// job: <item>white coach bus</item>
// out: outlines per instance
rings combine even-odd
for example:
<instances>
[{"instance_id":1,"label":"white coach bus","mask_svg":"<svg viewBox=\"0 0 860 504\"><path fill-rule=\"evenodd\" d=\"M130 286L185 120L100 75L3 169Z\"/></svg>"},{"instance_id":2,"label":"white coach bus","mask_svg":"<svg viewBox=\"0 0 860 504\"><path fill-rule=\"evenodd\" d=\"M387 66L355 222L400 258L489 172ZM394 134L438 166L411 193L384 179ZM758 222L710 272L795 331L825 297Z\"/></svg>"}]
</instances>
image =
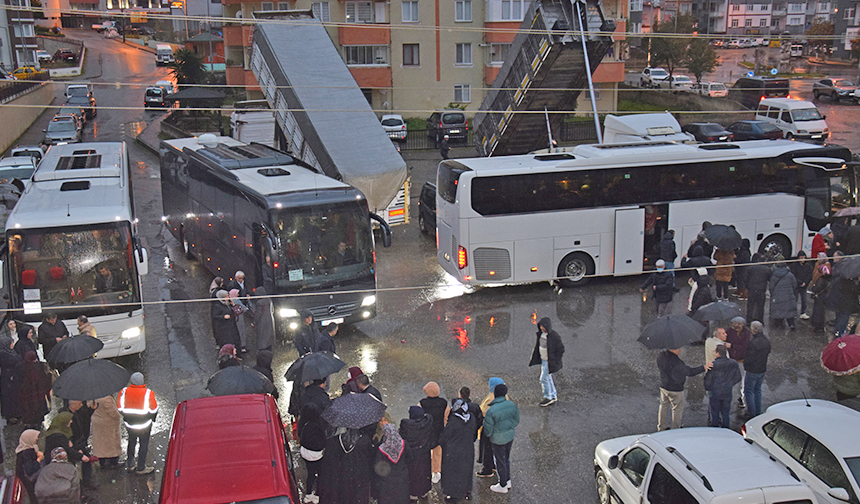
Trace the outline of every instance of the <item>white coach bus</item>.
<instances>
[{"instance_id":1,"label":"white coach bus","mask_svg":"<svg viewBox=\"0 0 860 504\"><path fill-rule=\"evenodd\" d=\"M565 286L581 283L592 275L634 275L653 267L662 233L673 228L678 255L676 266L705 221L735 225L740 234L752 242L752 251L789 256L801 248L808 251L815 232L829 222L833 211L856 204L856 177L848 149L836 146L821 146L782 140L766 140L730 143L689 145L664 142L578 146L566 152L499 157L446 160L439 164L437 178L437 254L440 265L464 284L500 284L558 280Z\"/></svg>"},{"instance_id":2,"label":"white coach bus","mask_svg":"<svg viewBox=\"0 0 860 504\"><path fill-rule=\"evenodd\" d=\"M53 146L49 149L6 223L6 241L3 257L3 276L7 286L12 317L37 325L44 316L44 311L54 311L67 326L72 335L78 334L76 320L79 315L86 315L105 347L97 353L100 358L139 353L146 349L140 275L148 273L147 252L139 243L134 208L131 176L126 145L122 142L94 142Z\"/></svg>"}]
</instances>

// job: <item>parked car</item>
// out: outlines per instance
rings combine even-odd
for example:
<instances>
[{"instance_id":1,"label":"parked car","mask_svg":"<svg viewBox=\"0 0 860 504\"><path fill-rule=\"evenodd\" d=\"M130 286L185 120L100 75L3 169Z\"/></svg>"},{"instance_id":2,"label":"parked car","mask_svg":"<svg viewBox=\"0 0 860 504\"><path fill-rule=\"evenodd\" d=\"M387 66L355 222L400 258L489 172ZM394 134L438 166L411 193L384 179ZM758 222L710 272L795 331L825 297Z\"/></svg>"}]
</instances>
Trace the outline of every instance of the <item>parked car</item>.
<instances>
[{"instance_id":1,"label":"parked car","mask_svg":"<svg viewBox=\"0 0 860 504\"><path fill-rule=\"evenodd\" d=\"M856 433L860 427L860 412L830 401L810 399L782 402L769 407L766 412L746 422L742 428L742 434L777 460L789 467L815 493L819 503L841 504L847 502L856 503L860 494L860 437Z\"/></svg>"},{"instance_id":2,"label":"parked car","mask_svg":"<svg viewBox=\"0 0 860 504\"><path fill-rule=\"evenodd\" d=\"M693 135L697 141L706 143L717 142L728 142L733 140L732 133L719 124L715 123L692 123L683 126L682 131Z\"/></svg>"},{"instance_id":3,"label":"parked car","mask_svg":"<svg viewBox=\"0 0 860 504\"><path fill-rule=\"evenodd\" d=\"M40 62L51 62L53 58L52 59L52 55L48 52L44 50L37 50L36 53L37 60Z\"/></svg>"},{"instance_id":4,"label":"parked car","mask_svg":"<svg viewBox=\"0 0 860 504\"><path fill-rule=\"evenodd\" d=\"M829 128L825 120L827 116L822 116L818 110L812 102L796 100L785 98L767 98L760 101L756 112L755 119L772 123L783 131L786 139L796 138L801 140L826 141L830 134Z\"/></svg>"},{"instance_id":5,"label":"parked car","mask_svg":"<svg viewBox=\"0 0 860 504\"><path fill-rule=\"evenodd\" d=\"M424 234L435 234L436 226L436 185L427 181L422 187L418 203L419 207L418 216L418 223L420 231Z\"/></svg>"},{"instance_id":6,"label":"parked car","mask_svg":"<svg viewBox=\"0 0 860 504\"><path fill-rule=\"evenodd\" d=\"M47 128L43 130L44 135L43 144L47 146L54 145L61 145L71 143L77 143L81 142L81 132L76 123L68 117L58 118L56 117L48 123Z\"/></svg>"},{"instance_id":7,"label":"parked car","mask_svg":"<svg viewBox=\"0 0 860 504\"><path fill-rule=\"evenodd\" d=\"M646 67L642 72L640 76L640 87L659 88L661 83L669 79L669 74L665 69L658 67L654 68Z\"/></svg>"},{"instance_id":8,"label":"parked car","mask_svg":"<svg viewBox=\"0 0 860 504\"><path fill-rule=\"evenodd\" d=\"M41 160L44 154L44 152L40 146L18 146L10 150L10 155L13 157L31 157L37 165Z\"/></svg>"},{"instance_id":9,"label":"parked car","mask_svg":"<svg viewBox=\"0 0 860 504\"><path fill-rule=\"evenodd\" d=\"M75 105L65 105L58 110L57 115L74 115L78 120L83 127L86 122L86 111L82 107Z\"/></svg>"},{"instance_id":10,"label":"parked car","mask_svg":"<svg viewBox=\"0 0 860 504\"><path fill-rule=\"evenodd\" d=\"M75 95L68 98L65 105L71 105L78 106L85 110L86 120L89 120L93 118L97 115L96 102L95 98L90 95Z\"/></svg>"},{"instance_id":11,"label":"parked car","mask_svg":"<svg viewBox=\"0 0 860 504\"><path fill-rule=\"evenodd\" d=\"M751 504L788 503L815 503L815 496L808 487L793 477L792 473L782 464L769 458L764 450L747 442L733 430L699 427L663 431L652 434L627 436L604 441L597 445L594 456L594 472L600 504L657 504L680 503L686 504L747 503Z\"/></svg>"},{"instance_id":12,"label":"parked car","mask_svg":"<svg viewBox=\"0 0 860 504\"><path fill-rule=\"evenodd\" d=\"M70 49L59 49L54 53L53 58L54 61L63 61L73 63L77 63L78 56L76 52Z\"/></svg>"},{"instance_id":13,"label":"parked car","mask_svg":"<svg viewBox=\"0 0 860 504\"><path fill-rule=\"evenodd\" d=\"M719 39L713 39L715 40L711 40L710 44L715 48L723 48L725 44L723 40Z\"/></svg>"},{"instance_id":14,"label":"parked car","mask_svg":"<svg viewBox=\"0 0 860 504\"><path fill-rule=\"evenodd\" d=\"M847 79L837 78L826 78L813 83L813 95L815 99L819 99L822 95L829 96L832 101L837 102L843 99L854 99L854 95L858 88L854 83Z\"/></svg>"},{"instance_id":15,"label":"parked car","mask_svg":"<svg viewBox=\"0 0 860 504\"><path fill-rule=\"evenodd\" d=\"M734 49L741 48L742 46L741 41L737 39L734 39L729 41L725 46L729 49Z\"/></svg>"},{"instance_id":16,"label":"parked car","mask_svg":"<svg viewBox=\"0 0 860 504\"><path fill-rule=\"evenodd\" d=\"M407 136L407 126L401 115L383 115L381 119L381 124L383 128L387 133L390 138L398 140L405 141Z\"/></svg>"},{"instance_id":17,"label":"parked car","mask_svg":"<svg viewBox=\"0 0 860 504\"><path fill-rule=\"evenodd\" d=\"M147 107L153 106L158 107L168 107L167 93L168 94L166 89L160 86L150 86L145 89L144 98L144 106Z\"/></svg>"},{"instance_id":18,"label":"parked car","mask_svg":"<svg viewBox=\"0 0 860 504\"><path fill-rule=\"evenodd\" d=\"M728 90L724 84L720 83L701 82L693 85L691 88L690 92L712 97L724 97L728 96Z\"/></svg>"},{"instance_id":19,"label":"parked car","mask_svg":"<svg viewBox=\"0 0 860 504\"><path fill-rule=\"evenodd\" d=\"M726 129L732 133L734 141L773 139L780 139L784 138L782 130L775 125L769 122L757 120L742 120L732 124Z\"/></svg>"},{"instance_id":20,"label":"parked car","mask_svg":"<svg viewBox=\"0 0 860 504\"><path fill-rule=\"evenodd\" d=\"M13 156L0 159L0 180L10 180L16 178L25 181L30 179L36 168L37 164L33 157L25 156Z\"/></svg>"},{"instance_id":21,"label":"parked car","mask_svg":"<svg viewBox=\"0 0 860 504\"><path fill-rule=\"evenodd\" d=\"M36 66L30 65L23 65L15 70L12 75L19 80L31 80L37 77L41 72Z\"/></svg>"},{"instance_id":22,"label":"parked car","mask_svg":"<svg viewBox=\"0 0 860 504\"><path fill-rule=\"evenodd\" d=\"M136 26L128 25L123 28L119 33L124 34L127 36L131 35L146 36L153 36L155 33L155 31L147 26Z\"/></svg>"},{"instance_id":23,"label":"parked car","mask_svg":"<svg viewBox=\"0 0 860 504\"><path fill-rule=\"evenodd\" d=\"M735 82L730 91L731 97L746 107L751 109L755 109L763 98L783 97L787 98L789 94L789 80L785 78L764 77L756 76L754 77L742 77Z\"/></svg>"},{"instance_id":24,"label":"parked car","mask_svg":"<svg viewBox=\"0 0 860 504\"><path fill-rule=\"evenodd\" d=\"M428 136L434 139L437 144L441 142L445 134L449 135L449 143L453 143L459 141L466 142L468 135L468 125L465 113L458 110L435 111L427 120L426 125Z\"/></svg>"},{"instance_id":25,"label":"parked car","mask_svg":"<svg viewBox=\"0 0 860 504\"><path fill-rule=\"evenodd\" d=\"M0 503L5 504L30 504L29 496L20 479L13 473L12 475L0 477Z\"/></svg>"},{"instance_id":26,"label":"parked car","mask_svg":"<svg viewBox=\"0 0 860 504\"><path fill-rule=\"evenodd\" d=\"M672 89L678 91L689 91L693 85L693 81L689 77L682 75L672 75L671 84L668 79L659 82L658 87L665 89Z\"/></svg>"},{"instance_id":27,"label":"parked car","mask_svg":"<svg viewBox=\"0 0 860 504\"><path fill-rule=\"evenodd\" d=\"M82 132L83 124L75 113L57 113L51 121L56 121L67 120L72 121L75 125L80 134Z\"/></svg>"},{"instance_id":28,"label":"parked car","mask_svg":"<svg viewBox=\"0 0 860 504\"><path fill-rule=\"evenodd\" d=\"M93 96L92 87L88 84L71 84L66 86L65 95L68 98L74 96Z\"/></svg>"}]
</instances>

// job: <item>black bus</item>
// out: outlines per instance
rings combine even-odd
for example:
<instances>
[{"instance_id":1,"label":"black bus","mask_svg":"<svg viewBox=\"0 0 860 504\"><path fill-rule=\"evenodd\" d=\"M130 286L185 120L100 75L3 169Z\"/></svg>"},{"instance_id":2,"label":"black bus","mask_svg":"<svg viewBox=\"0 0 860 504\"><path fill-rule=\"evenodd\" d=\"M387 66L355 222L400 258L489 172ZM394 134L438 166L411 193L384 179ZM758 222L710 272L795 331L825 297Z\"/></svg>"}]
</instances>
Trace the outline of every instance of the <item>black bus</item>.
<instances>
[{"instance_id":1,"label":"black bus","mask_svg":"<svg viewBox=\"0 0 860 504\"><path fill-rule=\"evenodd\" d=\"M353 187L324 175L292 156L261 144L245 144L230 138L206 134L199 137L161 141L160 160L164 220L169 230L180 242L187 256L197 258L211 273L228 281L239 270L246 272L246 290L263 285L269 295L281 295L273 299L276 322L280 333L298 329L301 309L310 309L317 321L355 322L376 316L374 240L371 219L379 222L384 247L391 244L390 228L381 218L370 212L363 194Z\"/></svg>"}]
</instances>

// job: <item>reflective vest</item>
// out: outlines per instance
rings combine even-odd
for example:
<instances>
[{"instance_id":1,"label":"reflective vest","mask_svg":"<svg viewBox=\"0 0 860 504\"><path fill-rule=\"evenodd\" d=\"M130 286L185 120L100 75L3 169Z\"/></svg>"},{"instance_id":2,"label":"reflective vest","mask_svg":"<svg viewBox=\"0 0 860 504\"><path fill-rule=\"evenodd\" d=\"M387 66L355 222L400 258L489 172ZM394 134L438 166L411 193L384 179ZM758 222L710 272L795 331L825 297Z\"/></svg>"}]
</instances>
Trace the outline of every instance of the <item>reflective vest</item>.
<instances>
[{"instance_id":1,"label":"reflective vest","mask_svg":"<svg viewBox=\"0 0 860 504\"><path fill-rule=\"evenodd\" d=\"M158 408L155 394L144 385L130 385L120 391L117 401L117 408L122 413L125 425L127 429L138 430L144 430L150 428L157 414Z\"/></svg>"}]
</instances>

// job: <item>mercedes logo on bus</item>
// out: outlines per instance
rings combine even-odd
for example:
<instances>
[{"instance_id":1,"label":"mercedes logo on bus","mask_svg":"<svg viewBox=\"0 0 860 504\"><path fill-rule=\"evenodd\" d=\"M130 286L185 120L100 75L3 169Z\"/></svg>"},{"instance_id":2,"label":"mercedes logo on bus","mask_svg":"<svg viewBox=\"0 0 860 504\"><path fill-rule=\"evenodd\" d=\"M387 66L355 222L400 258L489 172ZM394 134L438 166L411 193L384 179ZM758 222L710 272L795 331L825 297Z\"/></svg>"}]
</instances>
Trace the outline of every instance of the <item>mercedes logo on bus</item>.
<instances>
[{"instance_id":1,"label":"mercedes logo on bus","mask_svg":"<svg viewBox=\"0 0 860 504\"><path fill-rule=\"evenodd\" d=\"M337 307L334 305L332 305L328 307L328 314L331 315L335 315L337 312Z\"/></svg>"}]
</instances>

